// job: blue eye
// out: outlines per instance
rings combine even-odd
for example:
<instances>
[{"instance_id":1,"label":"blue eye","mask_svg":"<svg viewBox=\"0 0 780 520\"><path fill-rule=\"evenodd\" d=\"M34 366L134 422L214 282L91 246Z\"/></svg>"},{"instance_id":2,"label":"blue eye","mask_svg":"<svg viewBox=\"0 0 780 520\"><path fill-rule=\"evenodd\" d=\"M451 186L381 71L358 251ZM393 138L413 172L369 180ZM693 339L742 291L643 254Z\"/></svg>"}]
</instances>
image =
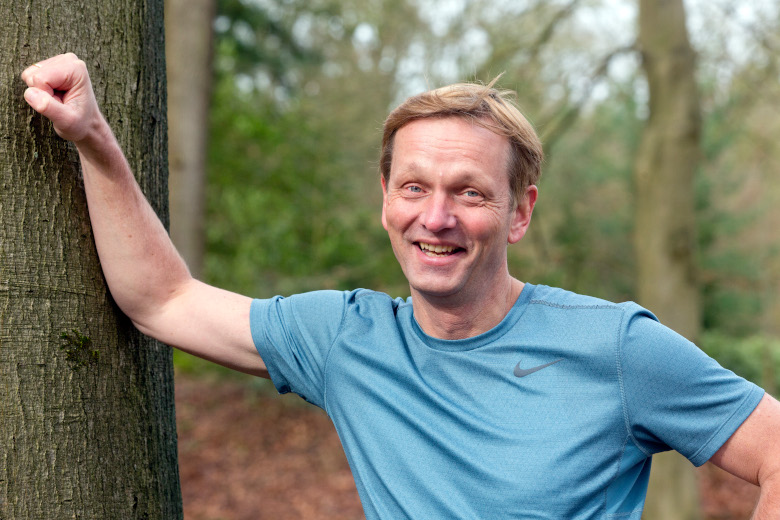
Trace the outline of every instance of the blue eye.
<instances>
[{"instance_id":1,"label":"blue eye","mask_svg":"<svg viewBox=\"0 0 780 520\"><path fill-rule=\"evenodd\" d=\"M464 193L469 197L479 197L480 195L478 191L474 190L468 190Z\"/></svg>"},{"instance_id":2,"label":"blue eye","mask_svg":"<svg viewBox=\"0 0 780 520\"><path fill-rule=\"evenodd\" d=\"M413 193L421 193L422 191L422 190L419 186L413 185L408 187L409 191Z\"/></svg>"}]
</instances>

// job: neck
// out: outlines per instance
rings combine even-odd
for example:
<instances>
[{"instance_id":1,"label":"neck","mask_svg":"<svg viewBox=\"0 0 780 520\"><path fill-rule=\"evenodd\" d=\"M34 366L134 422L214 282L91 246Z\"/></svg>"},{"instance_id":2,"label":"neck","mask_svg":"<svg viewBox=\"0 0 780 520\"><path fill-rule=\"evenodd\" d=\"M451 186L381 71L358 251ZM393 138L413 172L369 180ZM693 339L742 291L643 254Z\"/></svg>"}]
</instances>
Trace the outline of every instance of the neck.
<instances>
[{"instance_id":1,"label":"neck","mask_svg":"<svg viewBox=\"0 0 780 520\"><path fill-rule=\"evenodd\" d=\"M436 338L449 340L470 338L483 333L499 324L512 308L523 289L524 283L507 275L506 283L500 284L496 291L479 299L472 299L445 297L432 297L412 290L412 299L415 318L422 329L425 333Z\"/></svg>"}]
</instances>

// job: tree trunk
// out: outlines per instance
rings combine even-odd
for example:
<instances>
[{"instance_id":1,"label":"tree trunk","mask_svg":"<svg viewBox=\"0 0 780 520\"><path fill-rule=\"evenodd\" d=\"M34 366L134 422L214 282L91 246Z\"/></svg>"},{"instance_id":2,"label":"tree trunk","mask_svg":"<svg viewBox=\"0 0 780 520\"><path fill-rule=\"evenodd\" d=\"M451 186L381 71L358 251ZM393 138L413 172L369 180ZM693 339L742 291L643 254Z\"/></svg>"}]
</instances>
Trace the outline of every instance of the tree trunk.
<instances>
[{"instance_id":1,"label":"tree trunk","mask_svg":"<svg viewBox=\"0 0 780 520\"><path fill-rule=\"evenodd\" d=\"M193 276L200 277L202 273L204 250L204 221L206 158L208 135L208 114L210 105L212 70L212 26L216 8L214 0L165 0L166 56L167 60L171 223L171 237L178 250L185 260Z\"/></svg>"},{"instance_id":2,"label":"tree trunk","mask_svg":"<svg viewBox=\"0 0 780 520\"><path fill-rule=\"evenodd\" d=\"M75 2L0 0L0 209L0 519L173 519L182 517L178 478L171 350L139 334L112 302L101 272L91 233L76 150L55 135L49 122L32 111L23 100L24 85L19 76L24 67L54 54L73 51L86 61L101 106L153 206L167 223L167 181L164 43L161 0Z\"/></svg>"},{"instance_id":3,"label":"tree trunk","mask_svg":"<svg viewBox=\"0 0 780 520\"><path fill-rule=\"evenodd\" d=\"M657 314L663 323L695 342L700 330L700 300L695 274L696 248L694 178L699 161L700 112L694 71L695 55L688 41L683 0L639 0L639 41L649 88L649 113L636 161L635 175L636 189L636 223L635 232L638 275L638 300L645 306ZM644 518L670 520L699 518L699 502L693 467L677 453L655 456Z\"/></svg>"}]
</instances>

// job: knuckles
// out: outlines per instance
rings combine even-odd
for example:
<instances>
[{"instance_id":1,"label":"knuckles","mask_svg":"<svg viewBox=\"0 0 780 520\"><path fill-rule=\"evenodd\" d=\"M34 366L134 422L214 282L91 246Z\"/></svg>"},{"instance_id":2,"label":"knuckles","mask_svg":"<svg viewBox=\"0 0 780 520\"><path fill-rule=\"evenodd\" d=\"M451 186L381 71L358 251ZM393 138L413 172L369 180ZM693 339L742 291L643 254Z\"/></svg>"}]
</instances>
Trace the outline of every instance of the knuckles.
<instances>
[{"instance_id":1,"label":"knuckles","mask_svg":"<svg viewBox=\"0 0 780 520\"><path fill-rule=\"evenodd\" d=\"M30 104L35 110L51 120L57 133L63 138L69 140L77 140L83 137L91 119L98 113L89 78L87 64L73 53L66 53L39 62L25 69L20 76L28 86L43 91L32 98Z\"/></svg>"}]
</instances>

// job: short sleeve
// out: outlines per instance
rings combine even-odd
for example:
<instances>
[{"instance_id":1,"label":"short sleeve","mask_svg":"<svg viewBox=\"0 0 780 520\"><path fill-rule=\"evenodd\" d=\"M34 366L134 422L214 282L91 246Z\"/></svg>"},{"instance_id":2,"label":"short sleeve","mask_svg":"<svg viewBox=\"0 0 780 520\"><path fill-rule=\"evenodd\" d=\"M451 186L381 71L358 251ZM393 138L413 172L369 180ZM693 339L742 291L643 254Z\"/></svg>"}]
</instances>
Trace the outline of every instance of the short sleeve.
<instances>
[{"instance_id":1,"label":"short sleeve","mask_svg":"<svg viewBox=\"0 0 780 520\"><path fill-rule=\"evenodd\" d=\"M721 366L692 343L658 322L652 314L638 306L631 305L624 316L620 349L621 380L627 421L636 444L648 454L673 449L681 453L696 466L703 464L717 451L758 405L764 393L760 388Z\"/></svg>"},{"instance_id":2,"label":"short sleeve","mask_svg":"<svg viewBox=\"0 0 780 520\"><path fill-rule=\"evenodd\" d=\"M267 367L276 389L281 393L294 392L306 400L320 407L324 407L324 371L329 351L338 335L342 323L350 293L334 291L317 291L284 298L279 296L265 300L253 300L250 311L250 325L254 344Z\"/></svg>"}]
</instances>

